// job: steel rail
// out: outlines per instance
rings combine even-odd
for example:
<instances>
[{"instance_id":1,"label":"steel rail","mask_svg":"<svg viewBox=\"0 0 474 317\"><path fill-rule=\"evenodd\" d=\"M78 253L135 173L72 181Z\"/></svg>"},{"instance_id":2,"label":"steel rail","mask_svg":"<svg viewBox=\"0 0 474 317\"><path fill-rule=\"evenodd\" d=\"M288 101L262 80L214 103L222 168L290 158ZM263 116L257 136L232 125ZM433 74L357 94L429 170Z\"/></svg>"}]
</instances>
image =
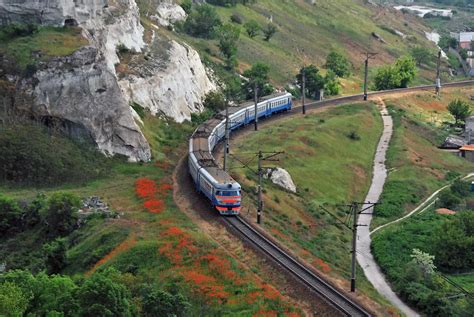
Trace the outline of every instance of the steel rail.
<instances>
[{"instance_id":1,"label":"steel rail","mask_svg":"<svg viewBox=\"0 0 474 317\"><path fill-rule=\"evenodd\" d=\"M371 316L371 314L323 279L310 270L304 265L297 261L294 257L283 250L250 225L240 217L228 217L224 218L229 225L238 231L249 241L282 266L308 287L319 294L333 306L338 311L347 316Z\"/></svg>"},{"instance_id":2,"label":"steel rail","mask_svg":"<svg viewBox=\"0 0 474 317\"><path fill-rule=\"evenodd\" d=\"M240 217L224 217L225 221L242 235L246 239L278 263L302 282L311 289L316 292L329 302L329 304L342 313L348 316L372 316L369 312L355 302L342 292L338 290L326 281L307 268L304 264L300 263L297 259L283 250L250 225ZM315 109L326 106L331 106L352 101L362 101L364 94L357 94L308 103L305 105L311 109ZM396 89L383 91L369 92L369 97L375 97L394 94L427 90L434 89L436 85L425 85L415 87ZM443 87L461 87L474 85L474 80L467 80L467 81L448 83L444 84ZM293 110L301 108L303 106L295 106Z\"/></svg>"}]
</instances>

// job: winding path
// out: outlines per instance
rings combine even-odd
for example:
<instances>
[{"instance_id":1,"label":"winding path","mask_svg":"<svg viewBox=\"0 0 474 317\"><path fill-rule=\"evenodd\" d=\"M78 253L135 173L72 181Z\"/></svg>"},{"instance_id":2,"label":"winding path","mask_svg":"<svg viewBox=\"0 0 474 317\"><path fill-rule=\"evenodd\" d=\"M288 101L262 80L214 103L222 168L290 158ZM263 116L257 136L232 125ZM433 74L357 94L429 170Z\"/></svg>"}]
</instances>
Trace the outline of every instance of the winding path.
<instances>
[{"instance_id":1,"label":"winding path","mask_svg":"<svg viewBox=\"0 0 474 317\"><path fill-rule=\"evenodd\" d=\"M359 216L358 224L363 225L359 227L357 235L358 246L357 259L367 278L377 290L381 294L406 315L409 316L420 316L402 301L393 291L385 279L383 274L374 259L371 250L370 224L372 219L372 207ZM378 104L383 121L384 127L382 135L378 144L374 161L374 166L372 183L366 198L366 202L376 202L380 198L387 175L387 171L385 165L386 154L393 131L393 121L387 110L383 101L379 97Z\"/></svg>"},{"instance_id":2,"label":"winding path","mask_svg":"<svg viewBox=\"0 0 474 317\"><path fill-rule=\"evenodd\" d=\"M375 229L370 232L371 235L379 230L391 225L395 223L397 223L411 216L419 211L421 212L434 203L434 201L432 201L429 205L428 203L434 198L443 190L448 187L451 186L451 183L442 187L436 191L419 205L409 213L402 217L385 224L375 228ZM464 180L470 179L470 178L474 177L474 173L471 173L462 178Z\"/></svg>"}]
</instances>

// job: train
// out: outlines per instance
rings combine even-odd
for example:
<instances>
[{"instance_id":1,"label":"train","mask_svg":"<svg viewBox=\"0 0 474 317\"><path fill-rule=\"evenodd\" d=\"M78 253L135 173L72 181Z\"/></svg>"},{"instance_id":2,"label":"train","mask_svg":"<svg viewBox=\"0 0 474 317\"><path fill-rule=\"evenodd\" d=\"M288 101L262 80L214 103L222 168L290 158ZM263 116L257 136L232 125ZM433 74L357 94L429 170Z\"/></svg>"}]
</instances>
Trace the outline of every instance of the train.
<instances>
[{"instance_id":1,"label":"train","mask_svg":"<svg viewBox=\"0 0 474 317\"><path fill-rule=\"evenodd\" d=\"M194 183L197 191L205 196L210 202L214 209L222 215L239 215L241 208L242 195L240 184L234 180L231 176L218 165L212 154L214 148L225 136L225 129L226 119L225 112L221 112L197 128L192 135L189 142L188 164L189 168L189 172ZM285 92L262 97L257 104L257 116L258 120L269 117L277 113L291 110L292 106L292 94ZM249 124L253 123L255 119L255 104L251 102L247 102L237 107L229 107L229 130L232 131Z\"/></svg>"}]
</instances>

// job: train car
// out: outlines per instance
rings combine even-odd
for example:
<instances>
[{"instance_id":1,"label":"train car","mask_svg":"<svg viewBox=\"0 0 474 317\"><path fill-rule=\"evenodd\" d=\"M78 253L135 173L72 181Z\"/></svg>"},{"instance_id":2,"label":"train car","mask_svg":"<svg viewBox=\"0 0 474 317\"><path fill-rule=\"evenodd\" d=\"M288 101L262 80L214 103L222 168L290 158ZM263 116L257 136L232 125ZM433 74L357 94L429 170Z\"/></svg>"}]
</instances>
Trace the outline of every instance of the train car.
<instances>
[{"instance_id":1,"label":"train car","mask_svg":"<svg viewBox=\"0 0 474 317\"><path fill-rule=\"evenodd\" d=\"M190 139L188 164L190 174L196 186L197 191L203 194L210 202L215 209L222 215L235 215L239 214L241 207L241 186L225 171L218 165L212 154L213 148L225 137L225 115L220 113L197 128ZM257 105L257 115L259 120L279 112L291 110L292 104L292 98L290 93L281 93L274 95L263 97ZM255 119L255 104L250 102L237 107L232 107L229 114L230 130L235 130L244 125L252 123Z\"/></svg>"}]
</instances>

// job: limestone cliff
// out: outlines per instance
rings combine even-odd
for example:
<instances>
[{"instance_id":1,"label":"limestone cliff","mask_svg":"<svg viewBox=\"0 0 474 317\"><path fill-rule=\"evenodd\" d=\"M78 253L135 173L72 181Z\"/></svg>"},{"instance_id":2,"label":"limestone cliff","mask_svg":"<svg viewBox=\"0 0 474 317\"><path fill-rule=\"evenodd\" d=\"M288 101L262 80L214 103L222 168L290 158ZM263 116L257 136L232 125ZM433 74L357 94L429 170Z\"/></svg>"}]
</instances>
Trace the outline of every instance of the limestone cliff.
<instances>
[{"instance_id":1,"label":"limestone cliff","mask_svg":"<svg viewBox=\"0 0 474 317\"><path fill-rule=\"evenodd\" d=\"M118 153L126 155L132 160L150 160L150 151L149 146L134 119L134 112L130 106L130 102L134 101L147 108L154 114L164 114L180 122L190 118L191 113L202 111L202 101L206 93L216 88L208 77L197 52L190 47L155 35L146 44L143 39L144 29L140 22L139 8L134 0L51 0L47 1L27 0L0 0L0 23L4 25L14 22L59 26L69 25L82 27L84 37L89 40L90 46L82 49L70 56L56 59L38 66L38 71L28 79L24 79L18 88L23 90L32 100L29 111L37 117L54 117L74 125L74 130L90 136L100 149L108 153ZM185 12L171 0L157 1L156 10L148 14L161 25L167 25L185 18ZM135 54L147 57L129 67L135 71L129 74L116 74L116 66L121 62L117 53L117 46L125 47ZM6 78L18 81L16 74L7 74Z\"/></svg>"}]
</instances>

